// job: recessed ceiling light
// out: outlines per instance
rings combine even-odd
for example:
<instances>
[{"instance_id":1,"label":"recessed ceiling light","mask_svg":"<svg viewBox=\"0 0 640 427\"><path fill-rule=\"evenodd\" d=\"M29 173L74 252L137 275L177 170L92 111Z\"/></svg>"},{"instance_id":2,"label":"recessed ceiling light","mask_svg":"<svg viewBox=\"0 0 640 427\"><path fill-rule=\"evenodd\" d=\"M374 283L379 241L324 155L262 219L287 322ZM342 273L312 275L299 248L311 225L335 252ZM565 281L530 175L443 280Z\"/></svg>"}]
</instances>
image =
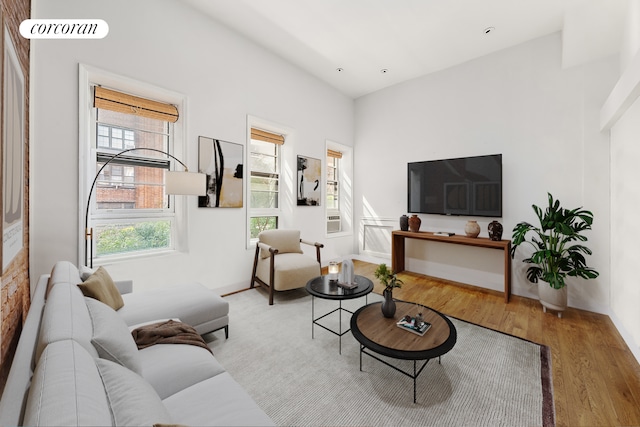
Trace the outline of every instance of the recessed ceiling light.
<instances>
[{"instance_id":1,"label":"recessed ceiling light","mask_svg":"<svg viewBox=\"0 0 640 427\"><path fill-rule=\"evenodd\" d=\"M385 68L383 69L382 69L379 71L383 74L385 74L389 72L389 70Z\"/></svg>"},{"instance_id":2,"label":"recessed ceiling light","mask_svg":"<svg viewBox=\"0 0 640 427\"><path fill-rule=\"evenodd\" d=\"M488 34L494 31L495 29L495 27L488 27L484 29L484 33L487 34Z\"/></svg>"}]
</instances>

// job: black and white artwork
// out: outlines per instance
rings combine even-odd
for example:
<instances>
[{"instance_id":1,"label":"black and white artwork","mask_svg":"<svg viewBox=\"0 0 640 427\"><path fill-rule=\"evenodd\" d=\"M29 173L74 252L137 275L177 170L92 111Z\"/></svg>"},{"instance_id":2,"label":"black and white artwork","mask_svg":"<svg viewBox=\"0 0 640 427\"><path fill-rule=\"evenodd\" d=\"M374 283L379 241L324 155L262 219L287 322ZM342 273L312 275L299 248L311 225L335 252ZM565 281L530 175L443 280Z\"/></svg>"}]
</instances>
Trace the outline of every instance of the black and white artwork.
<instances>
[{"instance_id":1,"label":"black and white artwork","mask_svg":"<svg viewBox=\"0 0 640 427\"><path fill-rule=\"evenodd\" d=\"M243 208L243 145L201 136L199 140L199 160L198 171L207 175L207 195L198 197L198 207L221 208Z\"/></svg>"},{"instance_id":2,"label":"black and white artwork","mask_svg":"<svg viewBox=\"0 0 640 427\"><path fill-rule=\"evenodd\" d=\"M297 206L320 206L321 198L321 174L322 165L321 160L302 156L297 156Z\"/></svg>"}]
</instances>

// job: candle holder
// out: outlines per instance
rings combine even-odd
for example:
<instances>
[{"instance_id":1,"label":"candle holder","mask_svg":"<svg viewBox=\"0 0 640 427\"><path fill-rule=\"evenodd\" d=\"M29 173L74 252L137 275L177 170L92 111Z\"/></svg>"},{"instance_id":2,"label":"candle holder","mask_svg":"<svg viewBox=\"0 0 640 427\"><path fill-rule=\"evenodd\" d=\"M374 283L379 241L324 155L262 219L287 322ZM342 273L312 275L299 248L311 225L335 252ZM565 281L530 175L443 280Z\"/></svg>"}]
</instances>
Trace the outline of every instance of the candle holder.
<instances>
[{"instance_id":1,"label":"candle holder","mask_svg":"<svg viewBox=\"0 0 640 427\"><path fill-rule=\"evenodd\" d=\"M338 278L339 268L338 262L334 261L330 261L329 264L328 268L328 272L329 280L333 282L337 281Z\"/></svg>"}]
</instances>

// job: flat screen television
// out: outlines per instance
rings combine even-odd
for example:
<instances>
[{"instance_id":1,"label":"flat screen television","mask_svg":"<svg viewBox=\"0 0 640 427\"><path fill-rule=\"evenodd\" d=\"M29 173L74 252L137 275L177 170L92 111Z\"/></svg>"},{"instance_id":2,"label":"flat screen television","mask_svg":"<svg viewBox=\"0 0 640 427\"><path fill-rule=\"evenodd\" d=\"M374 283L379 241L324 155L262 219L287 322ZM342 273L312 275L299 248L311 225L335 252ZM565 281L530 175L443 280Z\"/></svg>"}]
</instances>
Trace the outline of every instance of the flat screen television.
<instances>
[{"instance_id":1,"label":"flat screen television","mask_svg":"<svg viewBox=\"0 0 640 427\"><path fill-rule=\"evenodd\" d=\"M408 212L413 213L451 215L462 215L486 217L502 217L502 154L489 155L417 162L408 163Z\"/></svg>"}]
</instances>

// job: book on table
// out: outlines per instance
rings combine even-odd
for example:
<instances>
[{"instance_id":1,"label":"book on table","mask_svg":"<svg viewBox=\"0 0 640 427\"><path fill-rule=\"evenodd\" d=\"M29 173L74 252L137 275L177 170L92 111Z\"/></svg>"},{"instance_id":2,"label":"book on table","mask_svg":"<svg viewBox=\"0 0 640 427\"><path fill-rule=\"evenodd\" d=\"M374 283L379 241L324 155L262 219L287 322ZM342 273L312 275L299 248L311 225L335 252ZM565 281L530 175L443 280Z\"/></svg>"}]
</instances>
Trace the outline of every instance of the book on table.
<instances>
[{"instance_id":1,"label":"book on table","mask_svg":"<svg viewBox=\"0 0 640 427\"><path fill-rule=\"evenodd\" d=\"M347 290L352 290L356 288L357 288L358 284L356 283L350 283L342 282L338 281L337 284L340 287Z\"/></svg>"},{"instance_id":2,"label":"book on table","mask_svg":"<svg viewBox=\"0 0 640 427\"><path fill-rule=\"evenodd\" d=\"M430 329L431 325L429 322L419 322L416 324L415 318L411 318L411 320L407 320L403 318L397 324L398 327L404 330L406 330L415 334L422 336Z\"/></svg>"}]
</instances>

